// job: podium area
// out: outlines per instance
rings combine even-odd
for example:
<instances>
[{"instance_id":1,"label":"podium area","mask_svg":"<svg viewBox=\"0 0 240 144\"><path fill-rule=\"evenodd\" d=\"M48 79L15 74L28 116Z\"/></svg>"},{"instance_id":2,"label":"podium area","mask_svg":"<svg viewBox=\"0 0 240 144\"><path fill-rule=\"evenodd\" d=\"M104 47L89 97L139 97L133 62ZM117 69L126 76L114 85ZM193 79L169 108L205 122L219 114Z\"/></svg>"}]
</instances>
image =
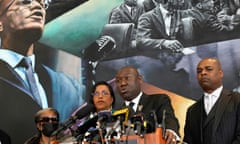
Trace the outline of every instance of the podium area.
<instances>
[{"instance_id":1,"label":"podium area","mask_svg":"<svg viewBox=\"0 0 240 144\"><path fill-rule=\"evenodd\" d=\"M160 128L156 128L156 131L154 133L150 133L146 134L142 137L143 136L136 135L122 136L121 140L117 140L121 143L116 142L118 143L115 144L126 144L126 141L128 141L127 144L166 144L166 140L164 138L163 140L162 133L162 129Z\"/></svg>"},{"instance_id":2,"label":"podium area","mask_svg":"<svg viewBox=\"0 0 240 144\"><path fill-rule=\"evenodd\" d=\"M155 132L146 134L142 136L136 135L124 135L119 139L112 139L109 141L104 141L103 143L94 141L89 142L85 142L73 143L74 144L166 144L166 140L163 139L162 134L162 129L157 127Z\"/></svg>"}]
</instances>

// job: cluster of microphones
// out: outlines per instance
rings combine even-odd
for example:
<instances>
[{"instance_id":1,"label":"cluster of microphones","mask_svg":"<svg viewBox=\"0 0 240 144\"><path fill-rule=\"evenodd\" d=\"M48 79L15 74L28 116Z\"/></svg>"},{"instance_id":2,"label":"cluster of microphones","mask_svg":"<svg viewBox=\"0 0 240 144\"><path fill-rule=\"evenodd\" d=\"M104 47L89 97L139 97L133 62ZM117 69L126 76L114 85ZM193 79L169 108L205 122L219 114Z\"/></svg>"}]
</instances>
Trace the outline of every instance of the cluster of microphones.
<instances>
[{"instance_id":1,"label":"cluster of microphones","mask_svg":"<svg viewBox=\"0 0 240 144\"><path fill-rule=\"evenodd\" d=\"M150 112L150 118L146 119L143 113L139 112L130 116L130 111L128 107L125 107L112 112L110 111L94 112L95 110L94 106L90 104L85 103L76 113L74 116L72 116L60 125L59 128L52 133L52 136L62 133L67 130L71 129L74 124L75 126L77 119L82 121L77 125L77 129L71 131L71 135L78 141L88 141L86 142L93 141L110 141L113 139L117 139L124 135L128 135L133 134L138 135L143 137L147 133L154 132L158 125L157 117L154 110Z\"/></svg>"}]
</instances>

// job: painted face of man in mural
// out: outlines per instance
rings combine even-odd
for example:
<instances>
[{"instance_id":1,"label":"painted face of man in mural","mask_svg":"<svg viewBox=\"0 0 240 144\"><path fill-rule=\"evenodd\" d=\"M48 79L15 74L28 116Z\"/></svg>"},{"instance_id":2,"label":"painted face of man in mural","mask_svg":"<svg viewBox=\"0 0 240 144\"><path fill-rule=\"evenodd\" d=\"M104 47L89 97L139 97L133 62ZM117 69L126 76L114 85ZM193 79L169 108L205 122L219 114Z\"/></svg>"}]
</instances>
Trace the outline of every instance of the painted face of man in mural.
<instances>
[{"instance_id":1,"label":"painted face of man in mural","mask_svg":"<svg viewBox=\"0 0 240 144\"><path fill-rule=\"evenodd\" d=\"M28 54L32 53L33 49L33 43L38 40L41 36L43 32L44 29L45 17L46 14L45 7L46 6L44 0L3 0L1 1L0 10L0 30L2 42L2 48L5 48L13 50L19 53L25 54L28 53Z\"/></svg>"},{"instance_id":2,"label":"painted face of man in mural","mask_svg":"<svg viewBox=\"0 0 240 144\"><path fill-rule=\"evenodd\" d=\"M132 7L137 5L137 0L124 0L125 4L127 4L127 5Z\"/></svg>"},{"instance_id":3,"label":"painted face of man in mural","mask_svg":"<svg viewBox=\"0 0 240 144\"><path fill-rule=\"evenodd\" d=\"M166 9L171 12L175 10L182 10L187 8L188 6L188 2L187 4L186 0L156 0L157 3L161 3L164 7Z\"/></svg>"}]
</instances>

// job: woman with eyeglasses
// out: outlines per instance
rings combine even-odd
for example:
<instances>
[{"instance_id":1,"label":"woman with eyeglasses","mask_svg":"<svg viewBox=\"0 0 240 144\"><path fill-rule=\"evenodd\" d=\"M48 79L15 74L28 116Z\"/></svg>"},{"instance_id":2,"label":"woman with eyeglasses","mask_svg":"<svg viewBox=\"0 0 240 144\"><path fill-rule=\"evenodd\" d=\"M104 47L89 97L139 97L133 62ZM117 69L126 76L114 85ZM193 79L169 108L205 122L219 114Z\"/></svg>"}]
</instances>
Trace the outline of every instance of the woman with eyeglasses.
<instances>
[{"instance_id":1,"label":"woman with eyeglasses","mask_svg":"<svg viewBox=\"0 0 240 144\"><path fill-rule=\"evenodd\" d=\"M89 100L89 103L93 104L95 109L95 111L98 115L98 118L97 123L93 122L94 123L89 124L90 128L88 128L87 132L86 132L82 135L83 134L79 134L83 136L82 139L87 139L90 143L100 142L104 143L104 137L107 132L107 125L110 121L112 113L112 106L114 105L115 101L115 97L114 92L112 86L108 83L104 81L99 81L92 87L91 96ZM79 127L77 129L81 131L82 131L85 126L84 127L84 122L85 124L90 122L92 120L86 119L85 119L78 124ZM83 123L83 128L81 125ZM86 135L87 133L87 137Z\"/></svg>"},{"instance_id":2,"label":"woman with eyeglasses","mask_svg":"<svg viewBox=\"0 0 240 144\"><path fill-rule=\"evenodd\" d=\"M35 121L37 129L39 132L38 134L34 136L27 140L24 144L53 144L57 143L57 139L56 136L51 136L52 132L56 130L58 128L59 124L59 114L57 110L53 108L47 108L39 111L35 114Z\"/></svg>"},{"instance_id":3,"label":"woman with eyeglasses","mask_svg":"<svg viewBox=\"0 0 240 144\"><path fill-rule=\"evenodd\" d=\"M113 106L115 102L115 97L113 89L111 85L104 81L99 81L101 82L98 82L93 86L91 95L90 102L91 103L95 106L97 112L106 111L111 111Z\"/></svg>"}]
</instances>

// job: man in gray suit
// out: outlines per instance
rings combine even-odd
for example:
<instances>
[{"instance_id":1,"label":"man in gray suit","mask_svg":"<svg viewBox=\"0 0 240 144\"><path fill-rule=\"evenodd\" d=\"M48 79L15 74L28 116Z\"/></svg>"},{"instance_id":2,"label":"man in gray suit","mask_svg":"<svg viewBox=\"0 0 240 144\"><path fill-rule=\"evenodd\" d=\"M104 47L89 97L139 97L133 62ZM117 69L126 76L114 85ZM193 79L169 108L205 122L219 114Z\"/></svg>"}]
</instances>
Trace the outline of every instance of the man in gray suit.
<instances>
[{"instance_id":1,"label":"man in gray suit","mask_svg":"<svg viewBox=\"0 0 240 144\"><path fill-rule=\"evenodd\" d=\"M184 131L184 141L190 144L239 144L240 142L240 94L227 90L223 88L222 80L224 73L221 67L219 60L214 58L205 58L200 61L197 67L197 75L198 81L200 85L204 92L202 98L194 104L188 108L187 113Z\"/></svg>"}]
</instances>

